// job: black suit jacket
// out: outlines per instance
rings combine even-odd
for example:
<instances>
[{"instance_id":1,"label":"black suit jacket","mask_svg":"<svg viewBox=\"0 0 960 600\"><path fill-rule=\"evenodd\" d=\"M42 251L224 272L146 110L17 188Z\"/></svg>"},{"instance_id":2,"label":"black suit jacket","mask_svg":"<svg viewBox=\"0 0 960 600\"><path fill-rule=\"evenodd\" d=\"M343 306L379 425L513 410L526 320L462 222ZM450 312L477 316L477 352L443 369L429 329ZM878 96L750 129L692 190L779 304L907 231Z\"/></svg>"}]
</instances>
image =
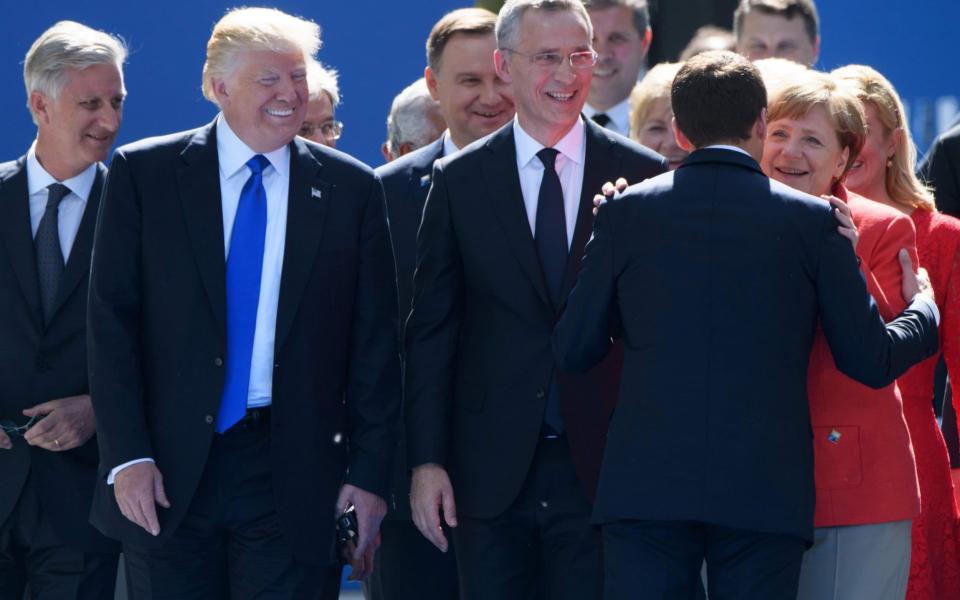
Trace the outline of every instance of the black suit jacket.
<instances>
[{"instance_id":1,"label":"black suit jacket","mask_svg":"<svg viewBox=\"0 0 960 600\"><path fill-rule=\"evenodd\" d=\"M957 123L949 130L937 138L919 168L919 176L934 188L937 208L943 213L960 218L960 123Z\"/></svg>"},{"instance_id":2,"label":"black suit jacket","mask_svg":"<svg viewBox=\"0 0 960 600\"><path fill-rule=\"evenodd\" d=\"M601 358L610 344L608 332L613 314L622 322L626 356L616 414L611 423L593 518L601 523L625 519L703 521L746 530L789 534L812 540L814 498L813 455L807 397L807 364L819 320L841 371L865 384L881 388L937 348L936 323L928 308L910 310L886 327L867 291L849 242L837 232L837 223L827 203L768 179L751 157L733 151L705 149L693 153L678 170L633 187L599 211L578 282L554 336L558 360L565 368L583 370Z\"/></svg>"},{"instance_id":3,"label":"black suit jacket","mask_svg":"<svg viewBox=\"0 0 960 600\"><path fill-rule=\"evenodd\" d=\"M26 157L0 165L0 333L0 419L24 424L23 409L49 400L88 393L86 341L86 318L88 277L94 226L106 169L100 164L60 283L52 318L45 328L43 321L29 207ZM16 504L27 476L31 473L44 511L49 516L57 534L67 544L92 552L117 551L117 544L99 534L87 521L96 477L97 455L96 442L93 438L82 446L66 452L53 452L29 446L21 440L10 450L0 450L0 524L7 519Z\"/></svg>"},{"instance_id":4,"label":"black suit jacket","mask_svg":"<svg viewBox=\"0 0 960 600\"><path fill-rule=\"evenodd\" d=\"M517 169L512 123L449 158L437 161L419 235L412 310L405 329L406 368L405 393L409 460L411 467L430 462L445 465L451 476L459 514L486 519L507 509L519 492L537 446L545 408L547 389L555 379L559 379L561 406L574 461L587 494L591 498L618 373L617 357L575 382L558 375L550 348L551 331L561 307L551 305L525 210ZM586 157L580 206L568 262L563 299L573 285L592 221L592 197L604 182L622 175L636 182L667 170L664 158L587 120L585 133Z\"/></svg>"},{"instance_id":5,"label":"black suit jacket","mask_svg":"<svg viewBox=\"0 0 960 600\"><path fill-rule=\"evenodd\" d=\"M94 523L108 535L137 546L156 547L178 526L197 487L214 433L214 417L221 401L226 347L224 245L215 125L136 143L117 150L102 202L94 252L89 313L91 389L100 427L101 468L93 515ZM331 560L334 501L343 480L385 497L399 405L400 378L395 277L380 183L369 168L344 154L297 138L290 145L290 179L285 250L278 304L272 396L271 445L277 509L292 550L301 560L320 563ZM121 515L105 478L111 468L138 457L155 457L172 506L160 514L161 534L155 539Z\"/></svg>"},{"instance_id":6,"label":"black suit jacket","mask_svg":"<svg viewBox=\"0 0 960 600\"><path fill-rule=\"evenodd\" d=\"M416 262L416 240L424 206L431 182L431 175L434 162L443 157L443 135L435 141L376 169L376 173L381 179L386 199L387 213L397 272L400 313L400 335L402 335L405 318L409 313L412 297L413 276ZM388 518L411 519L409 499L410 474L406 458L406 440L401 429L394 459L394 469L388 501L389 509Z\"/></svg>"}]
</instances>

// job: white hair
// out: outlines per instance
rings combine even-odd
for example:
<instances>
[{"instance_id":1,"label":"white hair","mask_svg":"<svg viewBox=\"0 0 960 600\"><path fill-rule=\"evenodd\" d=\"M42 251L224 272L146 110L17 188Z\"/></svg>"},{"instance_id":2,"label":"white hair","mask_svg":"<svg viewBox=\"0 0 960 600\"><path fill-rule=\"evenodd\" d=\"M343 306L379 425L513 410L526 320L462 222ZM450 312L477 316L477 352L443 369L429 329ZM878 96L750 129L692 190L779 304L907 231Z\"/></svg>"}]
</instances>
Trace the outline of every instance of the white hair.
<instances>
[{"instance_id":1,"label":"white hair","mask_svg":"<svg viewBox=\"0 0 960 600\"><path fill-rule=\"evenodd\" d=\"M587 28L589 41L593 39L593 27L588 13L581 0L507 0L499 12L495 29L498 48L502 49L513 49L519 41L518 39L521 18L529 9L537 9L551 12L570 11L580 16Z\"/></svg>"},{"instance_id":2,"label":"white hair","mask_svg":"<svg viewBox=\"0 0 960 600\"><path fill-rule=\"evenodd\" d=\"M442 131L438 131L434 123L431 119L431 115L439 115L439 103L432 99L424 78L420 78L400 92L393 101L387 120L387 147L393 156L398 156L400 147L405 143L409 143L416 149L424 146L435 140Z\"/></svg>"},{"instance_id":3,"label":"white hair","mask_svg":"<svg viewBox=\"0 0 960 600\"><path fill-rule=\"evenodd\" d=\"M204 96L213 103L217 103L213 88L212 78L224 79L230 75L236 66L239 55L244 52L262 50L280 53L302 52L306 62L312 59L320 48L320 27L316 23L270 8L237 8L229 11L216 23L207 44L206 60L203 67L202 86Z\"/></svg>"},{"instance_id":4,"label":"white hair","mask_svg":"<svg viewBox=\"0 0 960 600\"><path fill-rule=\"evenodd\" d=\"M309 60L307 67L307 82L309 93L309 100L311 101L319 99L321 93L326 93L330 98L332 107L335 108L339 105L341 98L338 83L338 72L332 68L324 67L319 61L313 60Z\"/></svg>"},{"instance_id":5,"label":"white hair","mask_svg":"<svg viewBox=\"0 0 960 600\"><path fill-rule=\"evenodd\" d=\"M91 66L103 64L115 64L122 74L122 66L127 56L127 49L122 39L107 33L96 30L76 22L66 20L58 22L44 32L33 43L25 56L23 72L28 108L30 107L30 95L34 92L39 92L51 100L56 100L68 81L70 69L82 70ZM31 114L36 124L36 118L31 109Z\"/></svg>"}]
</instances>

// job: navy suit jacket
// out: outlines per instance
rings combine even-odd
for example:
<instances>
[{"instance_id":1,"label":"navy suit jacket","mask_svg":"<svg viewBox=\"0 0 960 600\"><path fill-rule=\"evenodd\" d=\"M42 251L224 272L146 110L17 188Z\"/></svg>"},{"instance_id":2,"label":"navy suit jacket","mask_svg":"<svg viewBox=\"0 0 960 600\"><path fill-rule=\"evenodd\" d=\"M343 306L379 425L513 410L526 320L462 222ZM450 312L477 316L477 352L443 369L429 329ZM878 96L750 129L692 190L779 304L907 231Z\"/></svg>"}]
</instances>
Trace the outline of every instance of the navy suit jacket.
<instances>
[{"instance_id":1,"label":"navy suit jacket","mask_svg":"<svg viewBox=\"0 0 960 600\"><path fill-rule=\"evenodd\" d=\"M89 307L90 384L100 432L101 477L96 493L93 521L103 532L124 542L148 548L162 544L181 521L199 484L214 433L214 417L221 401L226 347L226 308L224 244L215 124L195 130L141 141L118 149L114 156L102 203L94 248ZM371 169L342 153L298 138L291 141L288 219L276 324L271 419L271 457L278 515L293 552L302 561L324 564L332 560L335 497L343 481L386 497L399 407L400 375L395 277L381 186ZM140 457L154 457L163 477L172 508L160 511L161 534L155 538L122 516L105 476L113 467Z\"/></svg>"},{"instance_id":2,"label":"navy suit jacket","mask_svg":"<svg viewBox=\"0 0 960 600\"><path fill-rule=\"evenodd\" d=\"M608 351L611 320L621 321L626 355L616 414L611 422L593 517L599 524L620 520L693 520L753 531L788 534L812 540L814 493L812 436L807 399L807 365L819 320L840 371L872 387L882 387L937 349L936 317L920 302L886 327L868 293L850 243L840 235L829 204L766 178L753 158L731 150L707 149L694 152L677 170L632 187L599 210L577 285L554 335L558 364L573 371L587 369Z\"/></svg>"}]
</instances>

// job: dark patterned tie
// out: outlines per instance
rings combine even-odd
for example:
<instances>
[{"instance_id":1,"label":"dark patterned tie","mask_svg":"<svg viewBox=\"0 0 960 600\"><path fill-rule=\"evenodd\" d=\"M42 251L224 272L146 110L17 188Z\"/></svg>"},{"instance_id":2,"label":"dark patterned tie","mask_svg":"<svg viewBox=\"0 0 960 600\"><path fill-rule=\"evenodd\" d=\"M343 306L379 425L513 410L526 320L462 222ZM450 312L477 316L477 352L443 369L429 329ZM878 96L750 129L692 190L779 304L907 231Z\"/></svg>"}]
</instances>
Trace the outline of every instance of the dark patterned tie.
<instances>
[{"instance_id":1,"label":"dark patterned tie","mask_svg":"<svg viewBox=\"0 0 960 600\"><path fill-rule=\"evenodd\" d=\"M58 210L61 201L71 191L61 183L55 183L48 186L48 198L44 213L40 221L34 241L40 296L44 319L44 324L48 323L52 315L53 305L64 266L64 260L60 242Z\"/></svg>"},{"instance_id":2,"label":"dark patterned tie","mask_svg":"<svg viewBox=\"0 0 960 600\"><path fill-rule=\"evenodd\" d=\"M603 113L597 113L592 117L593 121L602 127L607 127L610 122L611 122L611 118L607 114Z\"/></svg>"},{"instance_id":3,"label":"dark patterned tie","mask_svg":"<svg viewBox=\"0 0 960 600\"><path fill-rule=\"evenodd\" d=\"M536 217L535 236L536 245L546 283L555 309L562 303L561 294L568 256L567 236L563 192L555 164L558 151L552 148L543 148L537 154L544 167L544 171L539 193ZM555 435L562 433L564 428L560 408L559 394L555 378L548 391L544 419L548 434Z\"/></svg>"}]
</instances>

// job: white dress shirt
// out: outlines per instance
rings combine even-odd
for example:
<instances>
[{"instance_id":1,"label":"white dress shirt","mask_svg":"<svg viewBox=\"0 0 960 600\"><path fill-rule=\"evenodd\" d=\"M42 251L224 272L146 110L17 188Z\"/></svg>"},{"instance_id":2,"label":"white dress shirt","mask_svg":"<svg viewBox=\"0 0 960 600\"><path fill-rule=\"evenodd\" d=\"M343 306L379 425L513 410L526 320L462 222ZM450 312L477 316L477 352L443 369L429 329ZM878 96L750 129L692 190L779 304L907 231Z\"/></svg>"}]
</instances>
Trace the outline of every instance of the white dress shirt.
<instances>
[{"instance_id":1,"label":"white dress shirt","mask_svg":"<svg viewBox=\"0 0 960 600\"><path fill-rule=\"evenodd\" d=\"M630 106L628 97L607 110L603 111L598 110L588 104L584 104L583 112L586 116L592 119L596 114L603 113L609 117L610 121L605 127L624 136L629 136L630 126L629 120Z\"/></svg>"},{"instance_id":2,"label":"white dress shirt","mask_svg":"<svg viewBox=\"0 0 960 600\"><path fill-rule=\"evenodd\" d=\"M70 191L61 201L58 208L58 219L59 237L64 263L68 262L69 255L80 225L89 195L94 183L97 168L96 164L92 164L73 178L60 182L47 172L37 159L34 142L27 153L26 168L30 216L32 234L35 238L41 220L46 208L49 193L46 187L54 183L60 183L66 186Z\"/></svg>"},{"instance_id":3,"label":"white dress shirt","mask_svg":"<svg viewBox=\"0 0 960 600\"><path fill-rule=\"evenodd\" d=\"M585 126L582 119L578 119L570 131L552 147L558 151L555 164L563 193L568 249L572 241L581 199L585 159ZM536 154L545 147L524 131L515 116L513 124L518 170L522 194L530 228L535 239L536 233L536 218L540 188L545 168Z\"/></svg>"},{"instance_id":4,"label":"white dress shirt","mask_svg":"<svg viewBox=\"0 0 960 600\"><path fill-rule=\"evenodd\" d=\"M263 155L271 163L263 172L262 180L267 200L267 220L264 247L264 253L252 355L247 403L248 408L268 406L272 401L272 384L277 310L283 263L288 206L290 153L287 145ZM216 133L225 246L224 251L225 260L229 253L232 231L242 188L253 172L245 165L256 153L232 131L222 114L217 118ZM142 458L127 462L112 469L107 479L107 484L113 484L116 473L128 466L141 462L153 462L153 458Z\"/></svg>"},{"instance_id":5,"label":"white dress shirt","mask_svg":"<svg viewBox=\"0 0 960 600\"><path fill-rule=\"evenodd\" d=\"M459 151L459 148L452 140L449 130L446 130L443 134L443 152L442 156L444 157L449 156Z\"/></svg>"}]
</instances>

